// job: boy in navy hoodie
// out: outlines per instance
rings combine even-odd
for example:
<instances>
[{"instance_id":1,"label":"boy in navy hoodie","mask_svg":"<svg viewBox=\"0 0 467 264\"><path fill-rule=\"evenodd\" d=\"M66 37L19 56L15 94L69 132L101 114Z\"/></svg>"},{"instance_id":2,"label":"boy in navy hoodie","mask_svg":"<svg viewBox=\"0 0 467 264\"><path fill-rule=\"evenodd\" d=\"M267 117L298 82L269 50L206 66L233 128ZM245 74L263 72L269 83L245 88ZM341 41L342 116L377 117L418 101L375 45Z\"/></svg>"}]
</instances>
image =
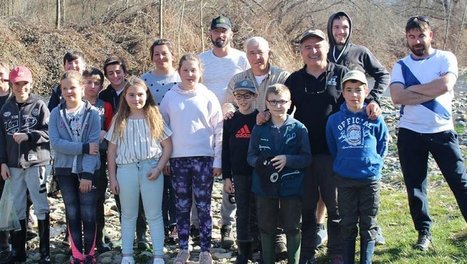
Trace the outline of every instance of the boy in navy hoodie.
<instances>
[{"instance_id":1,"label":"boy in navy hoodie","mask_svg":"<svg viewBox=\"0 0 467 264\"><path fill-rule=\"evenodd\" d=\"M266 106L271 116L270 120L259 126L255 126L252 132L248 151L247 160L250 165L254 167L252 179L252 189L256 196L257 215L262 247L263 263L268 264L275 264L275 240L277 232L278 220L281 219L281 225L286 235L288 260L288 264L298 264L299 260L301 237L300 226L304 173L306 168L311 162L311 153L307 129L302 123L287 114L291 104L291 95L289 89L284 84L275 84L268 87L266 94Z\"/></svg>"},{"instance_id":2,"label":"boy in navy hoodie","mask_svg":"<svg viewBox=\"0 0 467 264\"><path fill-rule=\"evenodd\" d=\"M370 120L365 110L366 106L364 100L369 92L367 79L363 71L353 70L346 73L342 81L344 104L340 107L340 111L329 117L326 128L326 138L330 152L334 159L333 169L335 173L338 190L338 206L341 219L340 225L343 244L343 260L345 264L354 263L357 231L360 231L360 263L371 263L375 245L375 240L377 233L376 217L380 201L380 181L384 158L387 152L387 139L388 131L382 115L375 120Z\"/></svg>"}]
</instances>

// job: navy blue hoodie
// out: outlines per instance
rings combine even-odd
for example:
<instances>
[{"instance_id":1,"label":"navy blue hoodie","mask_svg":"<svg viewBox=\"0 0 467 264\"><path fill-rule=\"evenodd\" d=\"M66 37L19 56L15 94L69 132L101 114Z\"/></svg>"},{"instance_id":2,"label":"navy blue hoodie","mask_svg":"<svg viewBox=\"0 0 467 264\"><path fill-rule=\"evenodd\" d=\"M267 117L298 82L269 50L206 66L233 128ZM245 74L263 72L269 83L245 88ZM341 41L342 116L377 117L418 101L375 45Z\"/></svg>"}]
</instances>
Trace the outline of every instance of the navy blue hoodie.
<instances>
[{"instance_id":1,"label":"navy blue hoodie","mask_svg":"<svg viewBox=\"0 0 467 264\"><path fill-rule=\"evenodd\" d=\"M384 158L387 152L388 132L387 127L382 116L380 116L375 120L370 120L367 115L365 110L366 104L361 111L356 113L350 112L345 103L340 106L340 111L330 116L327 122L326 129L326 138L330 153L334 158L333 171L343 177L358 180L376 180L381 178L381 171L383 166Z\"/></svg>"}]
</instances>

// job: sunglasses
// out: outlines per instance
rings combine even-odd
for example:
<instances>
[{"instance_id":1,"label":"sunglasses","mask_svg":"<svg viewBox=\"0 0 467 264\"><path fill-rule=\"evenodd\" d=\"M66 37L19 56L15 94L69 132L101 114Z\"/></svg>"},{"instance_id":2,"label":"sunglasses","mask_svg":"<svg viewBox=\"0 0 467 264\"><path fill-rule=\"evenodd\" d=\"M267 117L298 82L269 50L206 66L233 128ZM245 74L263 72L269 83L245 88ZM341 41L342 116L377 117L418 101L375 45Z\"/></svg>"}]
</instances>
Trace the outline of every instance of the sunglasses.
<instances>
[{"instance_id":1,"label":"sunglasses","mask_svg":"<svg viewBox=\"0 0 467 264\"><path fill-rule=\"evenodd\" d=\"M409 18L408 23L409 23L417 21L421 21L427 23L429 25L430 25L429 20L430 19L426 16L414 16Z\"/></svg>"}]
</instances>

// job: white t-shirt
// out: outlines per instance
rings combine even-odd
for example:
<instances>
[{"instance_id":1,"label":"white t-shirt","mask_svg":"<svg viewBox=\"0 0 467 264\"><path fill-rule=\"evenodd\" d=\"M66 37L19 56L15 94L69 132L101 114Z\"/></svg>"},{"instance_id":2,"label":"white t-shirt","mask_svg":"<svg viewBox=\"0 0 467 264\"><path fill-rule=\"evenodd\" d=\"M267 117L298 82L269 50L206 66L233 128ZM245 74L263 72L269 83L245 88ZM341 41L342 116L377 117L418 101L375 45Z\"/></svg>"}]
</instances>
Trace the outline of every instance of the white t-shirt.
<instances>
[{"instance_id":1,"label":"white t-shirt","mask_svg":"<svg viewBox=\"0 0 467 264\"><path fill-rule=\"evenodd\" d=\"M454 129L452 118L452 101L454 94L454 90L439 96L430 102L422 104L410 105L401 106L401 114L399 127L409 129L419 133L436 133ZM395 83L399 83L406 87L416 84L410 81L414 76L421 84L428 83L448 73L453 73L457 78L458 74L458 68L456 56L449 51L436 50L433 54L427 58L423 59L415 59L410 55L402 59L395 64L392 71L391 84ZM401 63L402 62L407 66L405 75Z\"/></svg>"},{"instance_id":2,"label":"white t-shirt","mask_svg":"<svg viewBox=\"0 0 467 264\"><path fill-rule=\"evenodd\" d=\"M223 57L218 57L210 50L201 53L199 56L204 68L203 83L206 87L214 93L221 103L223 99L229 82L234 75L250 68L245 52L232 48L230 48L228 55Z\"/></svg>"}]
</instances>

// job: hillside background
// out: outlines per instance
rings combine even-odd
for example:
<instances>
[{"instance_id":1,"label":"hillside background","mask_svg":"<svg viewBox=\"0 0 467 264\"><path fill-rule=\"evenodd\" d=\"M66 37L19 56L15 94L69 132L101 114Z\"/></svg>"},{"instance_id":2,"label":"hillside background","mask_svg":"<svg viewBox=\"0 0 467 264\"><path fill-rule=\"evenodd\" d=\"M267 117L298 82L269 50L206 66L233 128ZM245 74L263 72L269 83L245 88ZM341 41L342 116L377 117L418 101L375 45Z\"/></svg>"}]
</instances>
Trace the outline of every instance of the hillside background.
<instances>
[{"instance_id":1,"label":"hillside background","mask_svg":"<svg viewBox=\"0 0 467 264\"><path fill-rule=\"evenodd\" d=\"M404 36L404 24L411 15L427 15L434 30L434 47L453 51L457 56L460 68L467 67L467 0L340 0L168 0L0 0L0 59L14 65L26 65L32 69L35 82L35 92L45 95L49 93L51 86L58 80L62 70L62 58L66 51L78 50L84 53L89 64L101 68L106 57L111 54L120 55L128 61L130 73L138 75L152 67L148 49L154 39L161 36L160 28L162 19L162 36L171 40L176 44L178 54L193 52L197 53L212 47L207 35L210 22L213 17L223 14L231 18L234 24L234 46L239 49L243 49L243 41L247 38L256 35L262 36L271 42L273 54L273 63L291 72L301 66L301 60L294 43L299 35L308 28L319 28L325 32L328 16L337 11L347 11L353 19L353 42L368 47L389 70L396 60L407 54ZM60 16L57 20L57 4L60 4Z\"/></svg>"}]
</instances>

